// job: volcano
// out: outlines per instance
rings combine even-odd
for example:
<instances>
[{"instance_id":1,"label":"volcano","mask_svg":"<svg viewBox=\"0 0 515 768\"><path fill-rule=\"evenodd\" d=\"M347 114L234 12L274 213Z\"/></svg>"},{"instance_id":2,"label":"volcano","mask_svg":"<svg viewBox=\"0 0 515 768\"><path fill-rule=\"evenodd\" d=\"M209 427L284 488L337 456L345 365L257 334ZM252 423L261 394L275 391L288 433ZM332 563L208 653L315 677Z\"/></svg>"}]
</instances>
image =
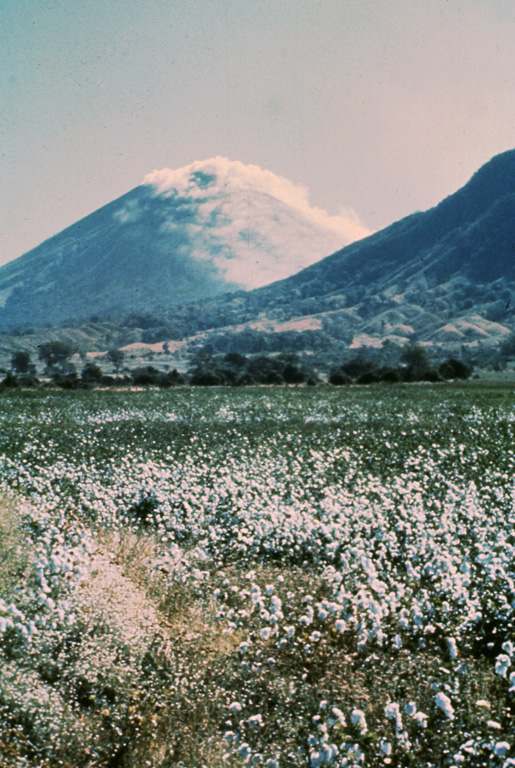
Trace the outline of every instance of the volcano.
<instances>
[{"instance_id":1,"label":"volcano","mask_svg":"<svg viewBox=\"0 0 515 768\"><path fill-rule=\"evenodd\" d=\"M91 316L115 316L137 311L156 311L223 293L256 288L293 274L346 244L369 233L351 211L336 217L311 206L305 189L271 172L254 166L217 157L175 170L167 169L150 173L141 185L71 226L24 255L0 269L0 328L7 329L82 322Z\"/></svg>"}]
</instances>

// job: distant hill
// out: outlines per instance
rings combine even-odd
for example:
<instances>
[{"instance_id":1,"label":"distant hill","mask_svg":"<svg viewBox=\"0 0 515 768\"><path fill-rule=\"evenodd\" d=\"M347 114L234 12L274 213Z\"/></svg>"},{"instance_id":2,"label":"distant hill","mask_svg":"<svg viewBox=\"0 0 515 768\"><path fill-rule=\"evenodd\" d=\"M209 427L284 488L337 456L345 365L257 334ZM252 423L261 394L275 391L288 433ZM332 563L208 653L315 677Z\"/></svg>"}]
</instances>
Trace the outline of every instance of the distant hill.
<instances>
[{"instance_id":1,"label":"distant hill","mask_svg":"<svg viewBox=\"0 0 515 768\"><path fill-rule=\"evenodd\" d=\"M367 337L378 340L415 338L420 341L449 342L497 341L513 326L515 307L515 149L495 157L481 168L463 188L426 212L414 214L369 237L352 244L283 281L254 292L260 312L282 306L287 295L290 309L300 316L317 314L328 323L339 319L358 343L360 334L366 344Z\"/></svg>"},{"instance_id":2,"label":"distant hill","mask_svg":"<svg viewBox=\"0 0 515 768\"><path fill-rule=\"evenodd\" d=\"M219 286L224 293L187 301L163 301L140 305L140 312L112 311L100 325L81 326L83 336L90 336L92 349L136 344L140 358L149 344L148 355L158 355L158 350L179 350L183 361L189 353L204 349L219 353L259 354L292 351L333 358L361 347L379 347L385 344L422 343L453 354L475 354L475 349L495 349L515 331L515 149L494 157L477 172L465 186L428 211L415 213L372 235L355 242L284 279L256 289L227 292L231 286L228 281ZM155 214L156 191L143 187L133 193L137 199L149 200L150 222ZM116 211L126 210L127 200L102 215L111 222ZM21 260L0 270L0 278L11 269ZM156 273L150 275L156 286L156 296L160 292ZM157 206L169 205L157 193ZM213 282L220 278L220 272L212 270ZM36 256L28 254L23 264Z\"/></svg>"},{"instance_id":3,"label":"distant hill","mask_svg":"<svg viewBox=\"0 0 515 768\"><path fill-rule=\"evenodd\" d=\"M322 333L352 345L379 345L386 340L401 343L412 341L449 345L487 343L496 345L514 328L515 314L515 149L495 157L480 169L464 187L430 210L413 214L379 232L352 244L283 280L251 292L210 302L197 317L197 326L201 328L226 326L224 334L233 326L232 334L253 331L284 333L287 329Z\"/></svg>"},{"instance_id":4,"label":"distant hill","mask_svg":"<svg viewBox=\"0 0 515 768\"><path fill-rule=\"evenodd\" d=\"M354 239L369 233L351 218L333 217L309 205L304 189L268 171L219 157L172 171L167 169L149 174L143 184L83 219L18 259L0 268L0 330L82 322L92 316L118 315L138 311L156 311L241 288L250 289L292 274Z\"/></svg>"}]
</instances>

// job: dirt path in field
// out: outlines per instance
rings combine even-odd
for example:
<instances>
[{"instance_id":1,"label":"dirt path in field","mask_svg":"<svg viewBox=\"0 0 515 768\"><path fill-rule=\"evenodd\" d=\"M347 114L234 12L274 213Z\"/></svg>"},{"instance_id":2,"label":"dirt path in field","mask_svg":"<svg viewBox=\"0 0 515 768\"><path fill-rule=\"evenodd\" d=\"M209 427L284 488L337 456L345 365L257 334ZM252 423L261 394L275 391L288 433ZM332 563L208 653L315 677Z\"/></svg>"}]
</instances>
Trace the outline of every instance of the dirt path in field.
<instances>
[{"instance_id":1,"label":"dirt path in field","mask_svg":"<svg viewBox=\"0 0 515 768\"><path fill-rule=\"evenodd\" d=\"M145 591L136 583L124 574L121 567L109 552L100 550L94 555L89 578L82 583L79 589L79 600L85 614L96 619L100 618L121 636L123 641L132 645L148 644L157 635L162 635L165 628L162 620Z\"/></svg>"}]
</instances>

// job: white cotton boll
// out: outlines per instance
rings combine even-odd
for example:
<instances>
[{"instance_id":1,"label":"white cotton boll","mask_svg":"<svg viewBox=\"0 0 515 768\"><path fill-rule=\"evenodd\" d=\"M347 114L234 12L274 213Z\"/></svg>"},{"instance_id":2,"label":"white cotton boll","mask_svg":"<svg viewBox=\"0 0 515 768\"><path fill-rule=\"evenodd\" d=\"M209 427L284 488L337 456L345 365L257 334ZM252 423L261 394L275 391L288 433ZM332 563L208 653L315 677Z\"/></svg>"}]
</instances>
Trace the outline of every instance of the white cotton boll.
<instances>
[{"instance_id":1,"label":"white cotton boll","mask_svg":"<svg viewBox=\"0 0 515 768\"><path fill-rule=\"evenodd\" d=\"M413 719L417 724L418 726L423 728L427 727L428 720L428 716L422 712L418 712L413 715Z\"/></svg>"},{"instance_id":2,"label":"white cotton boll","mask_svg":"<svg viewBox=\"0 0 515 768\"><path fill-rule=\"evenodd\" d=\"M331 711L332 717L338 722L342 725L345 725L345 718L343 713L339 708L335 707L333 707Z\"/></svg>"},{"instance_id":3,"label":"white cotton boll","mask_svg":"<svg viewBox=\"0 0 515 768\"><path fill-rule=\"evenodd\" d=\"M261 639L265 640L269 639L271 635L271 631L270 628L266 627L260 631L260 635Z\"/></svg>"},{"instance_id":4,"label":"white cotton boll","mask_svg":"<svg viewBox=\"0 0 515 768\"><path fill-rule=\"evenodd\" d=\"M416 712L416 704L413 702L409 702L404 706L404 710L407 715L409 716L413 716Z\"/></svg>"},{"instance_id":5,"label":"white cotton boll","mask_svg":"<svg viewBox=\"0 0 515 768\"><path fill-rule=\"evenodd\" d=\"M271 603L271 607L270 609L272 613L277 614L281 612L282 608L282 602L279 597L275 596L272 596L270 603Z\"/></svg>"},{"instance_id":6,"label":"white cotton boll","mask_svg":"<svg viewBox=\"0 0 515 768\"><path fill-rule=\"evenodd\" d=\"M7 628L12 628L13 624L12 619L8 618L0 617L0 633L6 632Z\"/></svg>"},{"instance_id":7,"label":"white cotton boll","mask_svg":"<svg viewBox=\"0 0 515 768\"><path fill-rule=\"evenodd\" d=\"M423 624L424 618L423 614L416 610L414 613L413 617L413 621L416 626L420 628Z\"/></svg>"},{"instance_id":8,"label":"white cotton boll","mask_svg":"<svg viewBox=\"0 0 515 768\"><path fill-rule=\"evenodd\" d=\"M274 592L274 585L269 584L265 586L265 591L267 595L267 596L271 596Z\"/></svg>"},{"instance_id":9,"label":"white cotton boll","mask_svg":"<svg viewBox=\"0 0 515 768\"><path fill-rule=\"evenodd\" d=\"M231 731L227 731L224 735L224 739L228 745L232 744L235 740L235 733Z\"/></svg>"},{"instance_id":10,"label":"white cotton boll","mask_svg":"<svg viewBox=\"0 0 515 768\"><path fill-rule=\"evenodd\" d=\"M503 643L502 648L509 657L513 656L515 649L514 645L511 641L507 641Z\"/></svg>"},{"instance_id":11,"label":"white cotton boll","mask_svg":"<svg viewBox=\"0 0 515 768\"><path fill-rule=\"evenodd\" d=\"M388 720L392 720L396 719L399 715L399 705L393 702L388 704L385 708L385 715Z\"/></svg>"},{"instance_id":12,"label":"white cotton boll","mask_svg":"<svg viewBox=\"0 0 515 768\"><path fill-rule=\"evenodd\" d=\"M262 720L262 716L258 714L259 715L254 715L249 718L248 717L248 722L249 726L253 727L262 726L263 724Z\"/></svg>"},{"instance_id":13,"label":"white cotton boll","mask_svg":"<svg viewBox=\"0 0 515 768\"><path fill-rule=\"evenodd\" d=\"M385 710L385 714L388 720L395 720L395 725L396 733L400 733L402 729L402 718L399 705L394 702L392 702L386 706Z\"/></svg>"},{"instance_id":14,"label":"white cotton boll","mask_svg":"<svg viewBox=\"0 0 515 768\"><path fill-rule=\"evenodd\" d=\"M451 659L455 660L457 658L458 654L457 646L456 641L454 638L447 638L447 641L449 653L451 657Z\"/></svg>"},{"instance_id":15,"label":"white cotton boll","mask_svg":"<svg viewBox=\"0 0 515 768\"><path fill-rule=\"evenodd\" d=\"M30 635L35 635L39 633L39 631L34 621L30 621L28 627Z\"/></svg>"},{"instance_id":16,"label":"white cotton boll","mask_svg":"<svg viewBox=\"0 0 515 768\"><path fill-rule=\"evenodd\" d=\"M10 614L16 618L23 620L25 618L23 613L12 603L8 606L7 610Z\"/></svg>"},{"instance_id":17,"label":"white cotton boll","mask_svg":"<svg viewBox=\"0 0 515 768\"><path fill-rule=\"evenodd\" d=\"M500 654L497 658L495 664L495 672L502 677L506 677L507 671L511 665L511 661L510 657L506 654Z\"/></svg>"},{"instance_id":18,"label":"white cotton boll","mask_svg":"<svg viewBox=\"0 0 515 768\"><path fill-rule=\"evenodd\" d=\"M392 751L392 747L391 743L387 741L383 741L380 745L380 749L383 754L387 756L391 755Z\"/></svg>"},{"instance_id":19,"label":"white cotton boll","mask_svg":"<svg viewBox=\"0 0 515 768\"><path fill-rule=\"evenodd\" d=\"M344 621L340 619L335 622L335 627L337 631L341 633L345 632L347 626L345 621Z\"/></svg>"},{"instance_id":20,"label":"white cotton boll","mask_svg":"<svg viewBox=\"0 0 515 768\"><path fill-rule=\"evenodd\" d=\"M509 752L510 748L510 744L504 741L502 742L497 742L494 746L494 753L499 757L503 757Z\"/></svg>"},{"instance_id":21,"label":"white cotton boll","mask_svg":"<svg viewBox=\"0 0 515 768\"><path fill-rule=\"evenodd\" d=\"M509 677L510 685L509 692L511 693L515 693L515 672L512 672Z\"/></svg>"},{"instance_id":22,"label":"white cotton boll","mask_svg":"<svg viewBox=\"0 0 515 768\"><path fill-rule=\"evenodd\" d=\"M356 726L360 730L362 734L366 733L368 729L366 722L365 716L363 711L356 709L354 709L351 714L351 720L352 724Z\"/></svg>"},{"instance_id":23,"label":"white cotton boll","mask_svg":"<svg viewBox=\"0 0 515 768\"><path fill-rule=\"evenodd\" d=\"M234 713L239 713L242 709L242 707L240 703L235 701L236 702L232 702L229 706L229 710Z\"/></svg>"},{"instance_id":24,"label":"white cotton boll","mask_svg":"<svg viewBox=\"0 0 515 768\"><path fill-rule=\"evenodd\" d=\"M454 717L454 710L450 700L443 692L439 692L435 699L435 704L451 721Z\"/></svg>"},{"instance_id":25,"label":"white cotton boll","mask_svg":"<svg viewBox=\"0 0 515 768\"><path fill-rule=\"evenodd\" d=\"M338 754L338 748L333 744L325 744L322 749L322 752L325 758L326 765L333 765L334 761Z\"/></svg>"}]
</instances>

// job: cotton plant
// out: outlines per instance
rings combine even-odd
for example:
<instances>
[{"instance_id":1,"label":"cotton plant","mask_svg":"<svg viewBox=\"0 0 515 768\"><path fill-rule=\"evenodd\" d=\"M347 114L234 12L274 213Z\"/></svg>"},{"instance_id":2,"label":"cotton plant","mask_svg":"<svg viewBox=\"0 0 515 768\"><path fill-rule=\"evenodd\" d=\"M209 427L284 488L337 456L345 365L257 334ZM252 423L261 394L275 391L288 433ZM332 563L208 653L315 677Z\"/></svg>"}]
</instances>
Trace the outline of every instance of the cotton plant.
<instances>
[{"instance_id":1,"label":"cotton plant","mask_svg":"<svg viewBox=\"0 0 515 768\"><path fill-rule=\"evenodd\" d=\"M36 648L42 628L57 640L74 610L73 597L88 577L93 553L77 539L87 540L89 524L121 534L129 527L159 539L151 572L172 584L179 584L214 608L234 673L234 691L240 674L250 682L286 661L300 671L325 654L345 654L357 665L374 664L374 654L434 653L442 655L436 686L423 702L404 701L391 690L377 706L382 709L376 752L368 743L373 720L351 701L318 712L328 737L311 722L312 710L295 714L314 731L313 760L344 765L363 764L380 750L381 758L395 760L396 752L429 737L433 718L450 739L455 739L463 708L459 689L444 682L465 679L472 646L480 655L489 638L481 634L488 621L502 614L504 623L498 625L495 659L484 662L509 700L515 695L513 641L510 636L515 610L513 603L513 473L515 458L506 454L503 467L491 466L480 445L468 454L461 439L452 437L446 445L427 441L409 456L393 478L364 463L359 445L376 417L389 420L385 432L392 458L402 447L406 425L421 425L417 407L397 417L359 405L318 399L305 411L298 402L266 396L268 418L285 425L285 435L271 434L254 452L245 445L245 424L258 424L261 417L250 397L238 407L216 392L208 404L121 406L110 414L103 404L97 412L76 406L76 434L70 433L73 449L31 435L22 448L22 460L0 459L0 480L5 491L21 488L31 497L27 516L37 533L35 584L29 602L37 611L32 615L19 595L0 610L0 634L7 636L14 627L26 627L30 636L19 641ZM240 761L277 760L260 742L267 732L265 715L253 707L251 689L229 703L231 749ZM103 426L144 425L150 435L169 427L189 428L193 421L206 427L189 432L188 443L176 451L172 441L158 450L140 440L105 447L113 456L96 460ZM266 569L279 564L314 576L306 590L285 586ZM476 716L481 725L497 733L491 752L499 764L510 759L505 735L491 725L501 717ZM316 443L305 445L303 435L286 433L292 415L323 429ZM233 430L222 452L209 441L212 427ZM471 428L484 432L490 422L480 408L468 412ZM134 517L134 505L149 500L148 527ZM50 405L41 417L48 427L53 423ZM452 413L444 407L436 416L449 420ZM360 425L350 439L346 424ZM4 427L10 415L0 414ZM332 439L323 438L330 426Z\"/></svg>"},{"instance_id":2,"label":"cotton plant","mask_svg":"<svg viewBox=\"0 0 515 768\"><path fill-rule=\"evenodd\" d=\"M450 720L454 720L455 714L455 710L452 704L450 699L444 692L440 691L435 698L435 704L438 709L442 712L444 716Z\"/></svg>"}]
</instances>

